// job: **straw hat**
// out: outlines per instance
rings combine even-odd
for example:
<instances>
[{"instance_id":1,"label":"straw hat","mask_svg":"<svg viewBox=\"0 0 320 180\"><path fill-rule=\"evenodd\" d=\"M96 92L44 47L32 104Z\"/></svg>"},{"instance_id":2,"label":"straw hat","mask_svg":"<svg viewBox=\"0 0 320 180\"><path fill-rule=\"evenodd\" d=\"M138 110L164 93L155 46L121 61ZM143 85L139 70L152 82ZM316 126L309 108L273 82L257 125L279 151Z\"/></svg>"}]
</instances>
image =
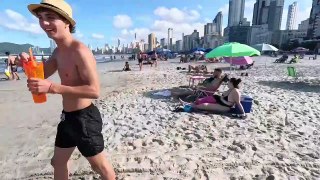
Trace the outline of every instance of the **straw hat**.
<instances>
[{"instance_id":1,"label":"straw hat","mask_svg":"<svg viewBox=\"0 0 320 180\"><path fill-rule=\"evenodd\" d=\"M70 22L73 27L76 23L72 17L72 9L70 5L66 2L63 0L42 0L40 4L32 4L28 5L28 8L31 13L36 16L35 10L41 7L50 9L51 10L59 14L65 18Z\"/></svg>"}]
</instances>

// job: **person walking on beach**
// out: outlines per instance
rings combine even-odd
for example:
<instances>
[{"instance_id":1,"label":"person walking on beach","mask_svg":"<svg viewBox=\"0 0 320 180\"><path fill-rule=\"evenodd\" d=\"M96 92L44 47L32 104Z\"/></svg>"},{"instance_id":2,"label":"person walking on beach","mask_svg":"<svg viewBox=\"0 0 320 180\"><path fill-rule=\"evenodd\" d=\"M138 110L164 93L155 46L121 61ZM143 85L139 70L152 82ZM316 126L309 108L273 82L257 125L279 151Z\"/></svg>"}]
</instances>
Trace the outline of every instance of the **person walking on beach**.
<instances>
[{"instance_id":1,"label":"person walking on beach","mask_svg":"<svg viewBox=\"0 0 320 180\"><path fill-rule=\"evenodd\" d=\"M156 68L157 66L157 59L158 57L156 52L155 50L151 57L152 63L151 64L151 68L154 63Z\"/></svg>"},{"instance_id":2,"label":"person walking on beach","mask_svg":"<svg viewBox=\"0 0 320 180\"><path fill-rule=\"evenodd\" d=\"M138 62L140 70L141 71L142 71L143 61L143 57L141 52L139 52L138 57Z\"/></svg>"},{"instance_id":3,"label":"person walking on beach","mask_svg":"<svg viewBox=\"0 0 320 180\"><path fill-rule=\"evenodd\" d=\"M11 78L14 80L20 80L20 78L17 72L17 69L18 67L16 63L16 57L15 57L9 54L11 53L9 52L4 53L8 56L7 65L10 69L11 74Z\"/></svg>"},{"instance_id":4,"label":"person walking on beach","mask_svg":"<svg viewBox=\"0 0 320 180\"><path fill-rule=\"evenodd\" d=\"M61 116L61 121L58 126L53 157L51 163L54 168L54 179L61 180L68 180L68 161L76 146L84 157L85 156L91 165L92 169L101 175L101 179L106 180L111 180L115 179L115 173L111 165L107 160L104 150L104 142L102 132L102 121L100 113L96 106L92 105L92 99L98 99L100 88L96 66L96 62L92 53L84 44L73 38L72 33L74 30L76 22L72 17L72 8L68 3L62 0L42 0L41 4L30 4L28 7L29 11L39 19L39 24L48 36L56 42L57 46L49 60L45 61L44 68L45 78L49 77L57 71L58 71L61 80L61 84L52 82L46 79L29 78L27 82L28 89L33 93L49 93L62 95L63 101L63 110ZM28 56L25 52L20 55L21 60L27 60Z\"/></svg>"}]
</instances>

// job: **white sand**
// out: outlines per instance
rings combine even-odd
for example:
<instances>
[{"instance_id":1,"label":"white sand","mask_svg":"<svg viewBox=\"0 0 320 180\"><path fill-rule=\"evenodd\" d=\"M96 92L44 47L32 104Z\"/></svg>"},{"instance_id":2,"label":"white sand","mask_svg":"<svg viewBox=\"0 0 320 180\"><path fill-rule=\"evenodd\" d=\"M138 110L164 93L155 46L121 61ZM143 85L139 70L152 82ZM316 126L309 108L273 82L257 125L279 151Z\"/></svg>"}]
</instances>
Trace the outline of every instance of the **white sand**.
<instances>
[{"instance_id":1,"label":"white sand","mask_svg":"<svg viewBox=\"0 0 320 180\"><path fill-rule=\"evenodd\" d=\"M263 179L275 177L275 179L320 179L320 67L320 61L303 60L300 64L293 65L305 76L296 81L291 78L287 78L286 65L269 63L275 59L267 57L253 58L258 64L249 73L249 77L245 77L242 90L243 94L249 95L254 98L253 111L246 120L231 119L225 116L210 114L199 114L179 113L171 112L179 102L172 99L152 95L152 93L188 84L188 77L185 72L175 70L177 66L187 67L187 64L178 64L177 60L168 62L160 62L157 69L146 66L143 71L139 72L135 62L130 62L135 70L131 72L116 72L123 67L123 62L99 64L100 75L102 87L102 97L95 102L101 111L104 122L103 131L108 158L115 168L119 179L143 180L148 179ZM25 79L15 82L0 82L0 133L0 179L52 179L52 168L49 163L53 153L54 139L61 109L61 98L57 95L50 95L47 103L43 105L36 105L32 103L31 96L26 90ZM76 150L72 157L72 166L71 171L73 179L99 177L91 171L87 161ZM207 64L210 70L216 67L229 67L225 64ZM240 72L236 70L233 75L238 76ZM264 66L267 58L267 67Z\"/></svg>"}]
</instances>

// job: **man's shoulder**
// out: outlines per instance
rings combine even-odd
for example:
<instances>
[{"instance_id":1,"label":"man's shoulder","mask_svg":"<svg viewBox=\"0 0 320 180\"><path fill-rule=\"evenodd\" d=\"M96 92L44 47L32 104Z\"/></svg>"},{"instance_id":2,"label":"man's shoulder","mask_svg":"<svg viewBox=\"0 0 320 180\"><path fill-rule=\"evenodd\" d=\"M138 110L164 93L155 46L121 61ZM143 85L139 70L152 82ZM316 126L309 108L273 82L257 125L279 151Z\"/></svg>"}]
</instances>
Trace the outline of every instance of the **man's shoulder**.
<instances>
[{"instance_id":1,"label":"man's shoulder","mask_svg":"<svg viewBox=\"0 0 320 180\"><path fill-rule=\"evenodd\" d=\"M74 40L73 45L74 50L77 52L82 52L84 50L89 51L89 48L83 43L77 40Z\"/></svg>"}]
</instances>

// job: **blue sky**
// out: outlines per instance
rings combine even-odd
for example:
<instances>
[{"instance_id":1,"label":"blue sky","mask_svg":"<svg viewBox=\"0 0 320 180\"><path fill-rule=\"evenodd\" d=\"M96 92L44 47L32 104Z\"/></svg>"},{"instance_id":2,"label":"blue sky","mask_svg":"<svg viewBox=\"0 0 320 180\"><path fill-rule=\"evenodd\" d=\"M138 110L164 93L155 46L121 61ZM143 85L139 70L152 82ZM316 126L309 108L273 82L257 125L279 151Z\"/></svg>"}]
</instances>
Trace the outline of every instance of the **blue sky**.
<instances>
[{"instance_id":1,"label":"blue sky","mask_svg":"<svg viewBox=\"0 0 320 180\"><path fill-rule=\"evenodd\" d=\"M227 23L228 7L228 0L107 0L67 0L73 8L74 17L77 22L77 33L73 36L87 44L91 44L93 47L102 46L106 43L113 45L116 44L118 38L121 39L121 44L129 42L134 38L134 34L137 33L137 38L147 40L147 35L151 32L155 32L157 38L161 38L166 37L166 30L171 26L174 30L174 35L178 41L181 37L181 33L190 34L195 29L200 30L200 35L203 34L203 25L213 20L218 11L222 11L224 16L224 27ZM39 1L21 0L0 0L0 42L11 42L20 44L25 43L29 43L43 47L49 47L49 40L39 27L37 19L31 15L27 9L27 5L31 3L39 3ZM313 0L298 0L297 26L301 21L308 18ZM246 0L245 17L252 22L252 15L254 0ZM294 2L294 0L285 0L285 4L282 23L283 28L286 22L288 5Z\"/></svg>"}]
</instances>

